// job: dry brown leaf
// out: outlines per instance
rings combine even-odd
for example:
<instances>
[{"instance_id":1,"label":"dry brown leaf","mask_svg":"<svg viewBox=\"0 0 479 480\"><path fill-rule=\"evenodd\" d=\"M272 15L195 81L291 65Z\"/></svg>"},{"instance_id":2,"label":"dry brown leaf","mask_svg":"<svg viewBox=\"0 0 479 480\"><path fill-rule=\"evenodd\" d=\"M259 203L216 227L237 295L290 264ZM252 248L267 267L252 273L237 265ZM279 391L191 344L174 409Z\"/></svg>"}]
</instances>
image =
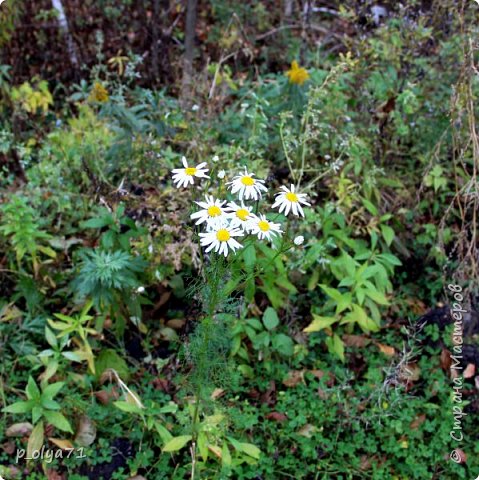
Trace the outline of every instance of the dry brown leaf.
<instances>
[{"instance_id":1,"label":"dry brown leaf","mask_svg":"<svg viewBox=\"0 0 479 480\"><path fill-rule=\"evenodd\" d=\"M377 344L377 345L382 353L383 353L387 356L394 356L396 352L394 348L394 347L389 346L384 344L378 343Z\"/></svg>"},{"instance_id":2,"label":"dry brown leaf","mask_svg":"<svg viewBox=\"0 0 479 480\"><path fill-rule=\"evenodd\" d=\"M322 400L326 400L330 397L329 396L322 388L318 387L318 395Z\"/></svg>"},{"instance_id":3,"label":"dry brown leaf","mask_svg":"<svg viewBox=\"0 0 479 480\"><path fill-rule=\"evenodd\" d=\"M80 418L75 438L75 443L83 447L89 446L95 441L96 435L96 427L92 420L88 416L84 415Z\"/></svg>"},{"instance_id":4,"label":"dry brown leaf","mask_svg":"<svg viewBox=\"0 0 479 480\"><path fill-rule=\"evenodd\" d=\"M74 447L73 443L69 440L65 439L59 439L50 437L47 439L58 447L63 450L67 450L75 448Z\"/></svg>"},{"instance_id":5,"label":"dry brown leaf","mask_svg":"<svg viewBox=\"0 0 479 480\"><path fill-rule=\"evenodd\" d=\"M313 433L316 431L317 431L317 427L311 424L307 424L297 431L297 434L303 436L307 438L311 438Z\"/></svg>"},{"instance_id":6,"label":"dry brown leaf","mask_svg":"<svg viewBox=\"0 0 479 480\"><path fill-rule=\"evenodd\" d=\"M6 432L5 430L5 435L8 437L22 437L26 435L29 435L33 429L33 425L31 423L27 422L21 422L23 423L18 423L14 424L7 428Z\"/></svg>"},{"instance_id":7,"label":"dry brown leaf","mask_svg":"<svg viewBox=\"0 0 479 480\"><path fill-rule=\"evenodd\" d=\"M465 368L463 373L463 377L467 379L475 376L476 369L475 364L469 363L466 368Z\"/></svg>"},{"instance_id":8,"label":"dry brown leaf","mask_svg":"<svg viewBox=\"0 0 479 480\"><path fill-rule=\"evenodd\" d=\"M208 445L208 449L216 456L218 457L216 458L222 459L222 452L220 447L212 445Z\"/></svg>"},{"instance_id":9,"label":"dry brown leaf","mask_svg":"<svg viewBox=\"0 0 479 480\"><path fill-rule=\"evenodd\" d=\"M320 379L324 377L325 373L324 371L316 369L312 370L309 370L309 374L310 373L316 377L316 378Z\"/></svg>"},{"instance_id":10,"label":"dry brown leaf","mask_svg":"<svg viewBox=\"0 0 479 480\"><path fill-rule=\"evenodd\" d=\"M417 429L420 426L424 423L426 419L426 415L425 414L421 414L417 416L416 416L415 420L412 421L410 425L410 428L413 430Z\"/></svg>"},{"instance_id":11,"label":"dry brown leaf","mask_svg":"<svg viewBox=\"0 0 479 480\"><path fill-rule=\"evenodd\" d=\"M16 445L13 441L9 441L1 445L1 448L9 455L13 455L16 450Z\"/></svg>"},{"instance_id":12,"label":"dry brown leaf","mask_svg":"<svg viewBox=\"0 0 479 480\"><path fill-rule=\"evenodd\" d=\"M409 363L411 364L406 364L400 368L400 376L401 380L405 381L412 382L419 380L420 376L420 369L418 365L414 363Z\"/></svg>"},{"instance_id":13,"label":"dry brown leaf","mask_svg":"<svg viewBox=\"0 0 479 480\"><path fill-rule=\"evenodd\" d=\"M280 422L286 421L288 417L284 414L279 412L270 412L270 413L266 415L266 419L275 421Z\"/></svg>"},{"instance_id":14,"label":"dry brown leaf","mask_svg":"<svg viewBox=\"0 0 479 480\"><path fill-rule=\"evenodd\" d=\"M341 338L346 346L351 347L356 347L360 348L364 347L370 343L371 341L370 339L364 336L360 335L352 335L344 334Z\"/></svg>"},{"instance_id":15,"label":"dry brown leaf","mask_svg":"<svg viewBox=\"0 0 479 480\"><path fill-rule=\"evenodd\" d=\"M47 469L47 473L46 471L47 476L47 480L65 480L66 478L65 474L61 474L59 473L55 470L51 469Z\"/></svg>"},{"instance_id":16,"label":"dry brown leaf","mask_svg":"<svg viewBox=\"0 0 479 480\"><path fill-rule=\"evenodd\" d=\"M171 319L173 320L169 320L166 324L166 326L175 330L177 330L181 329L185 325L186 321L185 319Z\"/></svg>"},{"instance_id":17,"label":"dry brown leaf","mask_svg":"<svg viewBox=\"0 0 479 480\"><path fill-rule=\"evenodd\" d=\"M225 392L225 390L220 388L215 388L211 395L211 399L214 400L215 400L224 396Z\"/></svg>"},{"instance_id":18,"label":"dry brown leaf","mask_svg":"<svg viewBox=\"0 0 479 480\"><path fill-rule=\"evenodd\" d=\"M441 368L445 371L448 371L450 368L452 363L451 358L451 354L448 349L443 348L441 352L440 361Z\"/></svg>"},{"instance_id":19,"label":"dry brown leaf","mask_svg":"<svg viewBox=\"0 0 479 480\"><path fill-rule=\"evenodd\" d=\"M287 377L283 380L282 384L288 387L294 387L300 383L301 382L305 383L304 382L304 371L300 370L293 370L289 372L288 373Z\"/></svg>"}]
</instances>

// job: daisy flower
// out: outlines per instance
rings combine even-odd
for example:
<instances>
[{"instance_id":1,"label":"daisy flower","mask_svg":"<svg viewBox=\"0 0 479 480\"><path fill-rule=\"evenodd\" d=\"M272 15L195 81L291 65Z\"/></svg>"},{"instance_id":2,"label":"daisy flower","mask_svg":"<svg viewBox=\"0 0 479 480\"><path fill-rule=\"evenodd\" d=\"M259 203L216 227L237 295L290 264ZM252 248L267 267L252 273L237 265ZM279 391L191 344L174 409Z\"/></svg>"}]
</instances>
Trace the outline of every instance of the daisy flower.
<instances>
[{"instance_id":1,"label":"daisy flower","mask_svg":"<svg viewBox=\"0 0 479 480\"><path fill-rule=\"evenodd\" d=\"M284 210L284 214L287 216L291 209L293 214L297 216L300 215L304 217L304 213L302 208L300 204L311 206L306 200L307 195L296 192L293 184L289 190L285 185L281 187L282 192L276 194L275 201L271 208L281 207L278 209L281 214Z\"/></svg>"},{"instance_id":2,"label":"daisy flower","mask_svg":"<svg viewBox=\"0 0 479 480\"><path fill-rule=\"evenodd\" d=\"M252 207L245 206L242 201L240 206L234 202L228 203L226 211L227 211L230 218L230 225L234 228L240 227L247 231L249 224L249 222L257 216L252 212Z\"/></svg>"},{"instance_id":3,"label":"daisy flower","mask_svg":"<svg viewBox=\"0 0 479 480\"><path fill-rule=\"evenodd\" d=\"M194 202L202 208L201 210L190 215L190 218L196 220L195 224L198 225L205 222L208 224L219 219L225 215L225 211L222 206L227 202L216 199L212 196L206 196L204 202Z\"/></svg>"},{"instance_id":4,"label":"daisy flower","mask_svg":"<svg viewBox=\"0 0 479 480\"><path fill-rule=\"evenodd\" d=\"M213 250L220 255L222 254L226 257L231 249L233 253L237 250L244 247L233 238L243 236L243 232L239 229L231 227L225 220L221 222L218 222L212 225L212 230L205 233L200 233L200 242L201 246L206 247L205 252L207 253Z\"/></svg>"},{"instance_id":5,"label":"daisy flower","mask_svg":"<svg viewBox=\"0 0 479 480\"><path fill-rule=\"evenodd\" d=\"M185 187L189 184L194 185L194 177L201 178L209 178L205 173L209 170L204 168L207 162L203 162L194 167L189 167L186 159L183 155L182 161L184 168L172 169L173 177L173 182L177 184L176 188Z\"/></svg>"},{"instance_id":6,"label":"daisy flower","mask_svg":"<svg viewBox=\"0 0 479 480\"><path fill-rule=\"evenodd\" d=\"M239 193L239 200L250 200L248 199L256 200L260 199L262 195L261 191L267 192L267 189L264 185L264 181L253 178L254 174L247 172L246 167L244 173L238 175L234 177L232 181L227 183L227 185L231 185L231 193L234 194Z\"/></svg>"},{"instance_id":7,"label":"daisy flower","mask_svg":"<svg viewBox=\"0 0 479 480\"><path fill-rule=\"evenodd\" d=\"M272 241L274 237L282 233L281 224L271 222L266 219L265 215L261 214L260 213L259 217L252 219L249 223L248 227L253 234L257 235L260 240L265 238L270 241Z\"/></svg>"}]
</instances>

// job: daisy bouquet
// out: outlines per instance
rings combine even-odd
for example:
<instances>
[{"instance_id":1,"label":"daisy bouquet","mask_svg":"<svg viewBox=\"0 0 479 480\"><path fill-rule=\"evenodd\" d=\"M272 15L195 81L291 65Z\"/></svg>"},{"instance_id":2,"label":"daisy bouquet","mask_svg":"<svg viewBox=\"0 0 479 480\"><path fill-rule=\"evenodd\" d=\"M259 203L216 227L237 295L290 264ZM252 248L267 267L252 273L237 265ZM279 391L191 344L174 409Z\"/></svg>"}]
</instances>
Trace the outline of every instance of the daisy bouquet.
<instances>
[{"instance_id":1,"label":"daisy bouquet","mask_svg":"<svg viewBox=\"0 0 479 480\"><path fill-rule=\"evenodd\" d=\"M264 180L255 178L255 174L245 169L239 172L226 184L229 196L237 198L229 199L220 199L208 194L201 200L193 201L199 209L190 215L191 220L203 230L199 232L200 245L204 248L205 254L214 253L227 257L246 246L242 239L250 238L273 243L284 234L282 224L268 218L265 211L260 212L259 208L264 196L269 192ZM282 213L286 218L291 214L298 217L304 217L303 206L309 206L306 193L300 193L295 185L281 186L270 209L277 209L276 218ZM183 168L173 169L173 182L177 188L196 186L204 179L212 180L207 174L209 170L204 162L193 167L188 165L187 160L183 157ZM224 177L224 171L217 177L221 182ZM288 242L282 241L282 247Z\"/></svg>"}]
</instances>

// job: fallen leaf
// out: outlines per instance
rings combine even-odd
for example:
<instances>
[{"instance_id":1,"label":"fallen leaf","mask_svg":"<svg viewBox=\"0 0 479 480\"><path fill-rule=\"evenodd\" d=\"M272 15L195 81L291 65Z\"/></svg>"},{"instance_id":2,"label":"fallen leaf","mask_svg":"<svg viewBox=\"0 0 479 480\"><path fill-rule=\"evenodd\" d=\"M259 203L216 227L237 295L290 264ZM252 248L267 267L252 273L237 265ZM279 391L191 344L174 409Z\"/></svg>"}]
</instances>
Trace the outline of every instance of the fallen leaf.
<instances>
[{"instance_id":1,"label":"fallen leaf","mask_svg":"<svg viewBox=\"0 0 479 480\"><path fill-rule=\"evenodd\" d=\"M215 388L211 395L211 399L214 400L215 400L224 396L225 392L225 390L220 388Z\"/></svg>"},{"instance_id":2,"label":"fallen leaf","mask_svg":"<svg viewBox=\"0 0 479 480\"><path fill-rule=\"evenodd\" d=\"M5 435L8 437L21 437L27 435L28 435L32 432L33 428L32 424L28 422L21 422L23 423L18 423L14 424L7 428L6 432L5 430Z\"/></svg>"},{"instance_id":3,"label":"fallen leaf","mask_svg":"<svg viewBox=\"0 0 479 480\"><path fill-rule=\"evenodd\" d=\"M305 383L304 382L304 371L298 370L293 370L289 372L288 373L287 377L283 380L282 384L288 387L294 387L300 383L301 382Z\"/></svg>"},{"instance_id":4,"label":"fallen leaf","mask_svg":"<svg viewBox=\"0 0 479 480\"><path fill-rule=\"evenodd\" d=\"M65 480L65 475L63 474L58 473L56 470L51 469L47 469L46 476L47 474L47 480Z\"/></svg>"},{"instance_id":5,"label":"fallen leaf","mask_svg":"<svg viewBox=\"0 0 479 480\"><path fill-rule=\"evenodd\" d=\"M420 426L424 423L426 419L426 415L425 414L421 414L417 416L416 416L415 420L412 421L410 425L410 428L413 430L417 429Z\"/></svg>"},{"instance_id":6,"label":"fallen leaf","mask_svg":"<svg viewBox=\"0 0 479 480\"><path fill-rule=\"evenodd\" d=\"M268 388L262 395L261 393L260 399L261 403L264 403L271 407L272 406L276 404L276 385L274 381L275 380L271 380Z\"/></svg>"},{"instance_id":7,"label":"fallen leaf","mask_svg":"<svg viewBox=\"0 0 479 480\"><path fill-rule=\"evenodd\" d=\"M413 382L419 380L420 376L420 369L418 365L414 363L410 363L412 364L407 364L403 365L400 369L399 376L401 380L408 382Z\"/></svg>"},{"instance_id":8,"label":"fallen leaf","mask_svg":"<svg viewBox=\"0 0 479 480\"><path fill-rule=\"evenodd\" d=\"M3 444L2 445L2 449L9 455L13 455L13 454L16 450L16 445L13 441L9 441Z\"/></svg>"},{"instance_id":9,"label":"fallen leaf","mask_svg":"<svg viewBox=\"0 0 479 480\"><path fill-rule=\"evenodd\" d=\"M463 372L463 377L467 379L475 376L476 369L475 364L469 363Z\"/></svg>"},{"instance_id":10,"label":"fallen leaf","mask_svg":"<svg viewBox=\"0 0 479 480\"><path fill-rule=\"evenodd\" d=\"M73 443L69 440L65 439L59 439L50 437L47 439L58 447L63 450L67 450L75 448L74 447Z\"/></svg>"},{"instance_id":11,"label":"fallen leaf","mask_svg":"<svg viewBox=\"0 0 479 480\"><path fill-rule=\"evenodd\" d=\"M370 343L371 341L370 339L364 336L360 335L351 335L345 334L341 337L342 339L344 344L349 347L356 347L360 348L364 347Z\"/></svg>"},{"instance_id":12,"label":"fallen leaf","mask_svg":"<svg viewBox=\"0 0 479 480\"><path fill-rule=\"evenodd\" d=\"M285 414L278 412L270 412L270 413L266 415L266 419L275 421L280 422L286 421L288 418Z\"/></svg>"},{"instance_id":13,"label":"fallen leaf","mask_svg":"<svg viewBox=\"0 0 479 480\"><path fill-rule=\"evenodd\" d=\"M95 396L101 404L106 405L110 403L110 402L114 400L118 400L120 396L119 396L118 392L114 386L111 390L102 390L94 393Z\"/></svg>"},{"instance_id":14,"label":"fallen leaf","mask_svg":"<svg viewBox=\"0 0 479 480\"><path fill-rule=\"evenodd\" d=\"M317 427L311 424L307 424L302 427L302 428L298 430L297 434L303 436L307 438L311 438L313 433L317 431Z\"/></svg>"},{"instance_id":15,"label":"fallen leaf","mask_svg":"<svg viewBox=\"0 0 479 480\"><path fill-rule=\"evenodd\" d=\"M372 458L370 458L366 455L362 455L360 461L360 470L365 471L370 469L372 465Z\"/></svg>"},{"instance_id":16,"label":"fallen leaf","mask_svg":"<svg viewBox=\"0 0 479 480\"><path fill-rule=\"evenodd\" d=\"M208 449L216 456L220 459L222 459L222 452L220 447L212 445L208 445Z\"/></svg>"},{"instance_id":17,"label":"fallen leaf","mask_svg":"<svg viewBox=\"0 0 479 480\"><path fill-rule=\"evenodd\" d=\"M327 400L329 397L329 395L320 387L318 387L318 396L323 400Z\"/></svg>"},{"instance_id":18,"label":"fallen leaf","mask_svg":"<svg viewBox=\"0 0 479 480\"><path fill-rule=\"evenodd\" d=\"M316 369L312 370L309 370L309 374L310 373L316 377L316 378L320 379L324 377L325 373L324 371Z\"/></svg>"},{"instance_id":19,"label":"fallen leaf","mask_svg":"<svg viewBox=\"0 0 479 480\"><path fill-rule=\"evenodd\" d=\"M445 371L448 371L450 368L452 363L450 351L444 348L443 348L441 352L440 361L441 368Z\"/></svg>"},{"instance_id":20,"label":"fallen leaf","mask_svg":"<svg viewBox=\"0 0 479 480\"><path fill-rule=\"evenodd\" d=\"M394 347L389 346L384 344L378 343L377 344L377 345L382 353L383 353L387 356L394 356L396 352L395 351Z\"/></svg>"},{"instance_id":21,"label":"fallen leaf","mask_svg":"<svg viewBox=\"0 0 479 480\"><path fill-rule=\"evenodd\" d=\"M185 319L171 319L173 320L169 320L166 324L166 326L175 330L177 330L181 329L185 325L186 321Z\"/></svg>"},{"instance_id":22,"label":"fallen leaf","mask_svg":"<svg viewBox=\"0 0 479 480\"><path fill-rule=\"evenodd\" d=\"M96 435L96 427L92 420L87 416L83 415L80 419L76 433L75 439L75 443L83 447L90 446L95 441Z\"/></svg>"}]
</instances>

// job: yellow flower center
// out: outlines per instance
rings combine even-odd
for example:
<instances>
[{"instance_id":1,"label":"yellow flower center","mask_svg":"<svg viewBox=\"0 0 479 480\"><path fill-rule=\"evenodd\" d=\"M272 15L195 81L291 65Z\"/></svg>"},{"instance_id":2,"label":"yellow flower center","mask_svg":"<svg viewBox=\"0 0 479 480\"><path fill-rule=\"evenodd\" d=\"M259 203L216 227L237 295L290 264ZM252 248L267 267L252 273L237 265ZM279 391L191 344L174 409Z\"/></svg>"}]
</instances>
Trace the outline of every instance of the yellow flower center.
<instances>
[{"instance_id":1,"label":"yellow flower center","mask_svg":"<svg viewBox=\"0 0 479 480\"><path fill-rule=\"evenodd\" d=\"M240 220L245 221L246 221L248 216L249 216L249 211L246 209L240 209L236 211L236 215Z\"/></svg>"},{"instance_id":2,"label":"yellow flower center","mask_svg":"<svg viewBox=\"0 0 479 480\"><path fill-rule=\"evenodd\" d=\"M187 167L189 168L185 168L185 174L189 176L194 176L197 170L195 167Z\"/></svg>"},{"instance_id":3,"label":"yellow flower center","mask_svg":"<svg viewBox=\"0 0 479 480\"><path fill-rule=\"evenodd\" d=\"M266 232L270 230L270 227L269 222L262 220L258 222L258 226L261 231Z\"/></svg>"},{"instance_id":4,"label":"yellow flower center","mask_svg":"<svg viewBox=\"0 0 479 480\"><path fill-rule=\"evenodd\" d=\"M292 192L288 192L285 196L287 200L289 200L291 202L298 202L298 198L296 194Z\"/></svg>"},{"instance_id":5,"label":"yellow flower center","mask_svg":"<svg viewBox=\"0 0 479 480\"><path fill-rule=\"evenodd\" d=\"M210 217L216 217L221 215L221 210L218 206L214 205L208 208L207 212Z\"/></svg>"},{"instance_id":6,"label":"yellow flower center","mask_svg":"<svg viewBox=\"0 0 479 480\"><path fill-rule=\"evenodd\" d=\"M255 184L255 180L252 177L248 176L244 176L241 178L241 182L246 186L251 186Z\"/></svg>"},{"instance_id":7,"label":"yellow flower center","mask_svg":"<svg viewBox=\"0 0 479 480\"><path fill-rule=\"evenodd\" d=\"M225 242L229 240L231 236L227 229L219 229L216 235L217 239L221 242Z\"/></svg>"}]
</instances>

